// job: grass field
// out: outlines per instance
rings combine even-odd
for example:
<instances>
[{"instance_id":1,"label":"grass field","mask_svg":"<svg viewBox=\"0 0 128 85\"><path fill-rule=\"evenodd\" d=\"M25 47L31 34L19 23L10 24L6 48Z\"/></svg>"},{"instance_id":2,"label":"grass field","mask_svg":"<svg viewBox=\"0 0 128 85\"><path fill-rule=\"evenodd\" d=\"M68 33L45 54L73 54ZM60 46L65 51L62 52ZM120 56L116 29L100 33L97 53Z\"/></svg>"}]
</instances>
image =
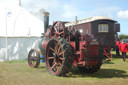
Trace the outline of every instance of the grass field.
<instances>
[{"instance_id":1,"label":"grass field","mask_svg":"<svg viewBox=\"0 0 128 85\"><path fill-rule=\"evenodd\" d=\"M108 63L102 65L101 70L93 74L86 74L82 73L75 67L73 67L67 75L66 77L60 77L54 76L48 73L45 66L45 63L41 63L39 67L40 68L30 68L28 65L27 61L16 61L6 62L0 63L0 85L128 85L128 58L125 63L119 55L118 57L114 56L115 52L113 52L113 55L114 57L112 61Z\"/></svg>"}]
</instances>

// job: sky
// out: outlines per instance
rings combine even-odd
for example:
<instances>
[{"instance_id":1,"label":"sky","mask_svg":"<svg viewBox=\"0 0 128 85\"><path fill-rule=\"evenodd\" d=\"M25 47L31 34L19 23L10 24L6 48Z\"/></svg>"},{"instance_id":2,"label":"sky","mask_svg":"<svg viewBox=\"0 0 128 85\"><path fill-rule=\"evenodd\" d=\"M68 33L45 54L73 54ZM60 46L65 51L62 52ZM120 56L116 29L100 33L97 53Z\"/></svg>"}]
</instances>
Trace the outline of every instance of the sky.
<instances>
[{"instance_id":1,"label":"sky","mask_svg":"<svg viewBox=\"0 0 128 85\"><path fill-rule=\"evenodd\" d=\"M124 34L128 35L128 0L20 0L21 2L21 6L23 7L37 17L38 19L43 20L42 15L43 17L43 13L41 12L45 11L50 12L50 24L52 24L54 20L55 21L74 21L76 15L78 18L78 20L90 17L99 16L107 16L113 19L114 20L118 21L118 23L120 23L121 32L118 33L120 34ZM19 0L0 0L0 2L9 3L19 4Z\"/></svg>"}]
</instances>

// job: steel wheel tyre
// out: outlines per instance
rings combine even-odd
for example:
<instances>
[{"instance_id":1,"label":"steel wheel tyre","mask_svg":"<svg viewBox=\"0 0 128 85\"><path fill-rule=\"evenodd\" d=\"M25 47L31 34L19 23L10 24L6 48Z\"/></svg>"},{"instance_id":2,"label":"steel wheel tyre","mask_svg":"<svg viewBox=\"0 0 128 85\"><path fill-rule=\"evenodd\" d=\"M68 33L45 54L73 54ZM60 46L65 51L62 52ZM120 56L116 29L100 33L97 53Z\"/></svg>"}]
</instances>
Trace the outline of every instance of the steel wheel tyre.
<instances>
[{"instance_id":1,"label":"steel wheel tyre","mask_svg":"<svg viewBox=\"0 0 128 85\"><path fill-rule=\"evenodd\" d=\"M32 48L29 52L28 57L28 62L29 66L33 68L37 68L39 66L40 62L40 55L38 51L39 50L33 49Z\"/></svg>"},{"instance_id":2,"label":"steel wheel tyre","mask_svg":"<svg viewBox=\"0 0 128 85\"><path fill-rule=\"evenodd\" d=\"M73 57L72 50L70 44L67 42L68 41L62 38L57 38L59 39L51 39L47 45L46 50L46 65L48 72L54 75L59 76L63 76L71 69L72 65L72 61Z\"/></svg>"}]
</instances>

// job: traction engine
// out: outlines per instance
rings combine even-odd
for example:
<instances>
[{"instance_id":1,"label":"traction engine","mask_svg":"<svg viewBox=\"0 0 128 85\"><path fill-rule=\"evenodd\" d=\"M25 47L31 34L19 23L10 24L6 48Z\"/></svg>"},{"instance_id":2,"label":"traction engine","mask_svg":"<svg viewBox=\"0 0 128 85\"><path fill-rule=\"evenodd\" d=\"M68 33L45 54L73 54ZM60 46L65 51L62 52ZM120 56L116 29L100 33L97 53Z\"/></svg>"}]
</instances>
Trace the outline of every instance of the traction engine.
<instances>
[{"instance_id":1,"label":"traction engine","mask_svg":"<svg viewBox=\"0 0 128 85\"><path fill-rule=\"evenodd\" d=\"M55 21L53 24L50 28L51 29L47 29L47 31L44 35L41 42L40 47L40 51L33 49L29 52L28 58L28 62L31 68L32 67L38 67L41 57L40 59L40 55L41 53L44 57L45 56L46 67L49 73L58 76L63 76L67 73L69 72L72 67L73 66L77 66L80 71L87 73L92 73L97 72L100 68L102 64L103 54L104 51L102 46L100 42L95 39L94 39L93 35L89 34L85 34L81 31L85 29L83 28L82 30L76 29L75 30L74 26L65 27L65 22Z\"/></svg>"}]
</instances>

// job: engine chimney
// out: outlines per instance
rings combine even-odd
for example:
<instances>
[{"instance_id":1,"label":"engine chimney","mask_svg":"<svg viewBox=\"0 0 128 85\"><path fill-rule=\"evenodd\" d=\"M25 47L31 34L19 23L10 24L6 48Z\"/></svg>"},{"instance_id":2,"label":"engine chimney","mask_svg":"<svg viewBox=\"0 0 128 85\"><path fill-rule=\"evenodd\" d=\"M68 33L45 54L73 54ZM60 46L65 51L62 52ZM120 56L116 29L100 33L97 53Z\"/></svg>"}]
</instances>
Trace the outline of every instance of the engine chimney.
<instances>
[{"instance_id":1,"label":"engine chimney","mask_svg":"<svg viewBox=\"0 0 128 85\"><path fill-rule=\"evenodd\" d=\"M49 12L43 12L44 18L44 32L45 34L49 25Z\"/></svg>"}]
</instances>

